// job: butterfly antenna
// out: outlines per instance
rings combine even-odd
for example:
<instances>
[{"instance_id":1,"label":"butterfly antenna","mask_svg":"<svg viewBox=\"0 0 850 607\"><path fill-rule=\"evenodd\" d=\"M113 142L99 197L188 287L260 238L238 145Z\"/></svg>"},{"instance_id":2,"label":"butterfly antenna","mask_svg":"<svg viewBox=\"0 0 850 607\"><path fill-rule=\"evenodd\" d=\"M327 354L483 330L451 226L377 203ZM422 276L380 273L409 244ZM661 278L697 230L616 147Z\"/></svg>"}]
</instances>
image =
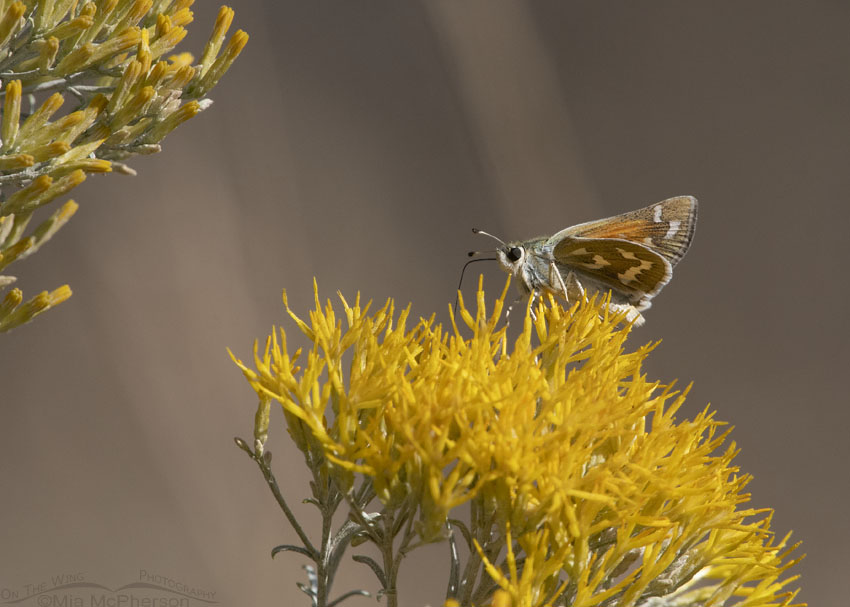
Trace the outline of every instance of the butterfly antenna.
<instances>
[{"instance_id":1,"label":"butterfly antenna","mask_svg":"<svg viewBox=\"0 0 850 607\"><path fill-rule=\"evenodd\" d=\"M476 228L472 228L472 232L476 234L481 234L489 237L495 240L500 243L503 247L507 248L507 244L499 238L493 235Z\"/></svg>"},{"instance_id":2,"label":"butterfly antenna","mask_svg":"<svg viewBox=\"0 0 850 607\"><path fill-rule=\"evenodd\" d=\"M458 304L459 302L458 298L458 294L460 291L464 274L467 267L469 265L472 263L482 261L497 261L497 258L478 258L467 261L463 266L458 286L456 293L456 298L454 306L454 314L457 315ZM481 252L473 251L468 254L471 256L474 254L478 254Z\"/></svg>"}]
</instances>

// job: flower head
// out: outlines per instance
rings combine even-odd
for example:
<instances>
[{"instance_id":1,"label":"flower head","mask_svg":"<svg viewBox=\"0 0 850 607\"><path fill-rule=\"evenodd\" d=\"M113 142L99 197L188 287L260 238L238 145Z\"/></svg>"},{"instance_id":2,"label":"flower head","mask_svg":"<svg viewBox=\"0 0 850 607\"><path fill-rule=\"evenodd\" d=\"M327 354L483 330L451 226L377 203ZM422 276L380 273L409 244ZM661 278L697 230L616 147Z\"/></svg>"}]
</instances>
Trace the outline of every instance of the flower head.
<instances>
[{"instance_id":1,"label":"flower head","mask_svg":"<svg viewBox=\"0 0 850 607\"><path fill-rule=\"evenodd\" d=\"M0 2L0 72L5 75L0 86L0 186L0 269L37 251L74 213L66 205L26 233L41 209L70 191L92 173L136 174L123 161L134 155L158 152L167 134L211 104L208 95L246 45L249 36L239 29L225 42L233 17L233 9L222 7L199 66L189 52L170 55L186 34L193 17L189 8L195 1L109 0L81 2L74 0ZM19 308L15 316L0 316L0 332L14 328L71 296L67 285L48 294L44 292ZM24 300L19 291L7 294L2 308L9 310ZM0 275L0 292L15 279L11 276ZM58 119L50 120L67 101L70 106Z\"/></svg>"},{"instance_id":2,"label":"flower head","mask_svg":"<svg viewBox=\"0 0 850 607\"><path fill-rule=\"evenodd\" d=\"M690 420L675 418L688 393L648 379L641 369L652 344L628 353L625 343L631 328L621 315L610 314L604 302L586 301L566 309L550 298L528 306L519 335L512 341L500 320L507 286L489 314L480 282L474 313L461 302L459 317L447 330L432 318L411 322L408 307L397 314L392 299L374 313L357 298L350 304L340 295L341 319L330 301L322 305L316 289L315 308L306 320L293 313L283 296L288 313L311 344L309 351L288 352L286 332L272 333L261 352L255 345L255 371L236 361L259 396L262 409L254 434L259 449L266 440L270 400L281 403L290 434L303 452L323 454L326 470L345 492L358 476L368 478L385 511L415 502L418 534L425 541L443 537L451 513L461 504L471 504L471 523L451 522L462 530L488 581L455 590L463 605L493 600L521 605L640 605L656 599L659 605L790 605L795 593L782 590L791 579L781 579L789 566L786 539L776 542L770 530L770 512L744 508L748 478L731 463L738 449L725 441L728 432L707 408Z\"/></svg>"}]
</instances>

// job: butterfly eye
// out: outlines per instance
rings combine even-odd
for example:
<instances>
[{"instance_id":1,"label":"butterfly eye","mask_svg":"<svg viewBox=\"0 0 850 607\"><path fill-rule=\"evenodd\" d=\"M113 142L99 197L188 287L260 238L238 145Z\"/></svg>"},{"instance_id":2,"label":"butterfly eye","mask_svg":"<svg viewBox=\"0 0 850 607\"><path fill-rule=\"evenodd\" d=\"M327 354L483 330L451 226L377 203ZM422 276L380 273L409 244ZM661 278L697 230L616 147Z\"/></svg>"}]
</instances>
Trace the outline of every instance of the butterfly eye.
<instances>
[{"instance_id":1,"label":"butterfly eye","mask_svg":"<svg viewBox=\"0 0 850 607\"><path fill-rule=\"evenodd\" d=\"M506 254L507 258L512 262L518 261L522 255L522 250L518 247L512 247Z\"/></svg>"}]
</instances>

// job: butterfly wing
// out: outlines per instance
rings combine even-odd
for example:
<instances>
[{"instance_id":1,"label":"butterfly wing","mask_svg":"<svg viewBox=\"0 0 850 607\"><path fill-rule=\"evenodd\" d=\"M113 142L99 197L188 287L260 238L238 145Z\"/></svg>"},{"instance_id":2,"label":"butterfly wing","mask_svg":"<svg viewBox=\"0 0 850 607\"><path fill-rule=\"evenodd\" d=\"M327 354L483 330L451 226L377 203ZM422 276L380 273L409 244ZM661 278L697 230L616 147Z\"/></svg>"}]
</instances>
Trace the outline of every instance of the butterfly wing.
<instances>
[{"instance_id":1,"label":"butterfly wing","mask_svg":"<svg viewBox=\"0 0 850 607\"><path fill-rule=\"evenodd\" d=\"M659 292L672 276L672 264L663 255L647 246L626 240L614 238L604 238L564 237L552 248L552 256L557 267L562 276L567 276L571 271L625 295L633 303L641 302L649 299Z\"/></svg>"},{"instance_id":2,"label":"butterfly wing","mask_svg":"<svg viewBox=\"0 0 850 607\"><path fill-rule=\"evenodd\" d=\"M697 217L697 200L690 196L677 196L640 209L608 218L581 224L567 228L556 234L550 239L550 243L562 242L566 237L589 239L614 239L636 243L657 253L673 266L685 255L692 241ZM611 249L606 245L606 251Z\"/></svg>"}]
</instances>

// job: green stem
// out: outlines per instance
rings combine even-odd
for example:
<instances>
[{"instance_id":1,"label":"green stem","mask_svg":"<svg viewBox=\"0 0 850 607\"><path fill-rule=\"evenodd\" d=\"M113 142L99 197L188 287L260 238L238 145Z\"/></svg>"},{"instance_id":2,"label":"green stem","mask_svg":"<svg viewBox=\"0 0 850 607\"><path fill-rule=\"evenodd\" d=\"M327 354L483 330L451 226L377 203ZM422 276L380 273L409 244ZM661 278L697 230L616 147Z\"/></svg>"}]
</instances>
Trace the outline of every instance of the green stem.
<instances>
[{"instance_id":1,"label":"green stem","mask_svg":"<svg viewBox=\"0 0 850 607\"><path fill-rule=\"evenodd\" d=\"M310 554L313 561L319 566L320 559L320 555L303 530L285 500L278 485L269 465L264 457L254 454L254 458L261 470L269 486L279 505L301 541L303 546Z\"/></svg>"},{"instance_id":2,"label":"green stem","mask_svg":"<svg viewBox=\"0 0 850 607\"><path fill-rule=\"evenodd\" d=\"M396 560L393 549L394 537L393 529L395 520L393 510L386 510L382 515L382 520L384 524L384 531L382 535L382 541L380 546L386 578L386 585L383 590L384 594L387 598L387 607L398 607L397 580L398 566L401 562Z\"/></svg>"}]
</instances>

